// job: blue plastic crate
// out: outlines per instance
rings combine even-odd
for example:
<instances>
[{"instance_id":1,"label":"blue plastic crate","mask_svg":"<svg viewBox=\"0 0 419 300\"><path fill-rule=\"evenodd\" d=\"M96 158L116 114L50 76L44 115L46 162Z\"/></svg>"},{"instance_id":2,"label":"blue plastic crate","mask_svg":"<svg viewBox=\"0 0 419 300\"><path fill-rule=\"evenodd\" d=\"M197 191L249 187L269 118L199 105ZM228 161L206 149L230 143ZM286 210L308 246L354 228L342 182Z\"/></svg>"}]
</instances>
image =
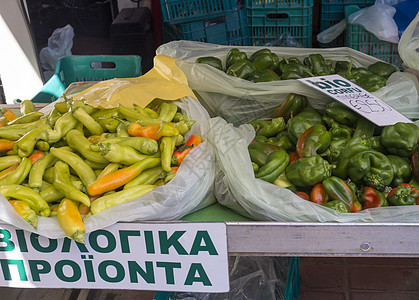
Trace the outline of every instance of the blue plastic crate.
<instances>
[{"instance_id":1,"label":"blue plastic crate","mask_svg":"<svg viewBox=\"0 0 419 300\"><path fill-rule=\"evenodd\" d=\"M98 81L116 78L135 77L142 75L141 68L141 58L136 55L71 55L59 59L57 63L55 73L44 85L39 93L30 100L35 103L49 103L54 101L61 96L67 87L73 82L88 81Z\"/></svg>"},{"instance_id":2,"label":"blue plastic crate","mask_svg":"<svg viewBox=\"0 0 419 300\"><path fill-rule=\"evenodd\" d=\"M250 45L250 41L247 23L246 10L241 9L220 17L214 18L182 24L180 24L180 29L184 40L188 40L204 42L225 45L234 45L238 46L243 45Z\"/></svg>"},{"instance_id":3,"label":"blue plastic crate","mask_svg":"<svg viewBox=\"0 0 419 300\"><path fill-rule=\"evenodd\" d=\"M284 296L283 300L298 300L299 298L301 285L300 268L300 257L289 257L289 268L287 274L287 279ZM175 292L156 292L155 296L154 296L153 300L172 300Z\"/></svg>"},{"instance_id":4,"label":"blue plastic crate","mask_svg":"<svg viewBox=\"0 0 419 300\"><path fill-rule=\"evenodd\" d=\"M256 6L257 5L247 6L247 11L250 34L251 44L255 46L271 45L275 46L279 38L282 34L289 33L297 44L301 47L312 47L312 24L313 4L312 0L298 1L301 4L297 6L296 1L281 1L275 6L268 1L268 4ZM257 0L251 0L254 2L262 2Z\"/></svg>"},{"instance_id":5,"label":"blue plastic crate","mask_svg":"<svg viewBox=\"0 0 419 300\"><path fill-rule=\"evenodd\" d=\"M321 13L320 16L320 31L323 31L336 24L343 19L345 19L345 13L344 8L348 5L357 5L362 8L373 5L375 2L375 0L322 0L320 6ZM345 34L343 33L337 38L332 42L325 44L321 44L321 47L340 47L344 46L345 42L344 43Z\"/></svg>"},{"instance_id":6,"label":"blue plastic crate","mask_svg":"<svg viewBox=\"0 0 419 300\"><path fill-rule=\"evenodd\" d=\"M163 21L173 24L183 23L205 19L217 16L218 15L223 15L236 9L236 0L167 0L160 0Z\"/></svg>"},{"instance_id":7,"label":"blue plastic crate","mask_svg":"<svg viewBox=\"0 0 419 300\"><path fill-rule=\"evenodd\" d=\"M398 44L396 44L380 40L373 34L364 29L362 25L348 24L347 26L345 40L345 45L351 48L377 58L386 62L397 66L402 68L402 61L399 55L398 50ZM354 5L350 5L345 7L345 13L346 19L353 13L359 10L359 6Z\"/></svg>"}]
</instances>

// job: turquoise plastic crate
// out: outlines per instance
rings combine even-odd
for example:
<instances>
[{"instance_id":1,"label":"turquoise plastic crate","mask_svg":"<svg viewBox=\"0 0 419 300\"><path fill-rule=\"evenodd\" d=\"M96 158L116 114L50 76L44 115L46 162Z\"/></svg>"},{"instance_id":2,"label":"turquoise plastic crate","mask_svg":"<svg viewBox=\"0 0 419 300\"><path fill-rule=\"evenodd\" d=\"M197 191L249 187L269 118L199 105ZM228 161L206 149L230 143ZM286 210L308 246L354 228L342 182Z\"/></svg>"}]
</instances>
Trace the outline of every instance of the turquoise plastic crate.
<instances>
[{"instance_id":1,"label":"turquoise plastic crate","mask_svg":"<svg viewBox=\"0 0 419 300\"><path fill-rule=\"evenodd\" d=\"M312 24L313 4L313 0L284 0L280 1L268 0L264 1L258 0L247 0L247 12L250 34L251 44L255 46L271 45L275 46L279 38L282 34L289 33L297 44L302 47L312 47Z\"/></svg>"},{"instance_id":2,"label":"turquoise plastic crate","mask_svg":"<svg viewBox=\"0 0 419 300\"><path fill-rule=\"evenodd\" d=\"M135 77L142 75L141 70L141 57L134 55L95 55L91 56L77 55L71 55L59 59L57 63L54 75L46 82L41 90L31 101L35 103L49 103L54 101L60 97L68 86L73 82L90 81L98 81L116 78Z\"/></svg>"},{"instance_id":3,"label":"turquoise plastic crate","mask_svg":"<svg viewBox=\"0 0 419 300\"><path fill-rule=\"evenodd\" d=\"M313 5L313 0L246 0L246 7L251 9L256 8L283 8L281 9L287 8L304 7L308 7Z\"/></svg>"},{"instance_id":4,"label":"turquoise plastic crate","mask_svg":"<svg viewBox=\"0 0 419 300\"><path fill-rule=\"evenodd\" d=\"M320 31L323 31L336 24L345 18L345 6L350 5L357 5L362 8L373 5L375 2L375 0L322 0L320 6L321 13L320 16ZM344 46L345 33L343 33L337 38L332 42L325 44L321 44L321 47L340 47Z\"/></svg>"},{"instance_id":5,"label":"turquoise plastic crate","mask_svg":"<svg viewBox=\"0 0 419 300\"><path fill-rule=\"evenodd\" d=\"M200 20L214 17L218 15L223 15L236 9L236 0L164 0L160 1L163 20L166 22L170 22L171 24L175 24L188 22Z\"/></svg>"},{"instance_id":6,"label":"turquoise plastic crate","mask_svg":"<svg viewBox=\"0 0 419 300\"><path fill-rule=\"evenodd\" d=\"M289 268L287 273L287 277L286 288L284 296L284 300L298 300L299 298L301 285L300 266L300 257L289 257L290 261ZM173 298L174 292L157 292L154 296L153 300L172 300Z\"/></svg>"},{"instance_id":7,"label":"turquoise plastic crate","mask_svg":"<svg viewBox=\"0 0 419 300\"><path fill-rule=\"evenodd\" d=\"M229 13L224 16L197 21L174 25L166 23L167 26L162 29L166 32L171 31L172 35L175 34L174 39L180 39L203 42L216 44L242 46L250 45L250 40L247 23L246 11L243 9Z\"/></svg>"},{"instance_id":8,"label":"turquoise plastic crate","mask_svg":"<svg viewBox=\"0 0 419 300\"><path fill-rule=\"evenodd\" d=\"M398 44L382 41L373 34L367 31L360 25L349 24L348 22L345 39L345 45L351 48L367 54L389 63L397 66L402 68L402 61L399 55L398 50ZM353 13L359 10L359 6L354 5L350 5L345 7L345 13L346 19Z\"/></svg>"}]
</instances>

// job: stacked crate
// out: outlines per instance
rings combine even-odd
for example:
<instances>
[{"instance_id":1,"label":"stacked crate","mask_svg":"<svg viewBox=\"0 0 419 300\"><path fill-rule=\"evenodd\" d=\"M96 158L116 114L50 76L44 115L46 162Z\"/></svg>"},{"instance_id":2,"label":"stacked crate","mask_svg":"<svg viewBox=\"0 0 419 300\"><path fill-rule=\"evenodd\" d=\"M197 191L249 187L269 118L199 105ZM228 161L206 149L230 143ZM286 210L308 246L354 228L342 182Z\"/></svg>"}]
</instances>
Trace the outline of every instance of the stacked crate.
<instances>
[{"instance_id":1,"label":"stacked crate","mask_svg":"<svg viewBox=\"0 0 419 300\"><path fill-rule=\"evenodd\" d=\"M180 0L160 0L163 19L163 34L170 35L169 40L183 39L225 45L250 45L246 12L242 5L234 0Z\"/></svg>"},{"instance_id":2,"label":"stacked crate","mask_svg":"<svg viewBox=\"0 0 419 300\"><path fill-rule=\"evenodd\" d=\"M246 0L246 5L251 41L252 45L259 46L285 46L308 47L312 47L312 28L313 0Z\"/></svg>"},{"instance_id":3,"label":"stacked crate","mask_svg":"<svg viewBox=\"0 0 419 300\"><path fill-rule=\"evenodd\" d=\"M370 6L374 4L376 0L322 0L320 8L321 12L320 15L320 32L325 30L336 24L345 18L345 6L350 5L357 5L362 8ZM334 40L329 43L325 44L320 44L321 47L343 47L345 44L345 33L343 33Z\"/></svg>"},{"instance_id":4,"label":"stacked crate","mask_svg":"<svg viewBox=\"0 0 419 300\"><path fill-rule=\"evenodd\" d=\"M398 44L396 44L380 40L373 34L364 29L363 26L354 24L347 24L347 27L345 35L345 45L351 48L367 54L394 65L402 68L402 61L399 55L398 50ZM345 7L345 12L346 18L352 14L360 9L358 5L351 5Z\"/></svg>"}]
</instances>

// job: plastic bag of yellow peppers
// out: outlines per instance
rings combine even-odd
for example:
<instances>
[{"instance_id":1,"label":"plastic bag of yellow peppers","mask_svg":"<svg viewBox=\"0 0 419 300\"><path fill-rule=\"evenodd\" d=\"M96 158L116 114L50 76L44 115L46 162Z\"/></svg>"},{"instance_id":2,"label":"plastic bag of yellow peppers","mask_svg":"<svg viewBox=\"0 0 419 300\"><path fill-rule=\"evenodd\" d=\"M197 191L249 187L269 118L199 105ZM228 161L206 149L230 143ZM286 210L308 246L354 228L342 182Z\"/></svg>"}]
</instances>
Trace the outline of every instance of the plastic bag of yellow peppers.
<instances>
[{"instance_id":1,"label":"plastic bag of yellow peppers","mask_svg":"<svg viewBox=\"0 0 419 300\"><path fill-rule=\"evenodd\" d=\"M198 101L189 97L174 101L155 100L144 108L137 105L127 107L121 104L117 107L105 109L95 108L81 101L63 96L64 101L58 101L50 105L51 111L35 111L32 103L28 100L21 102L21 113L19 117L8 109L2 110L0 133L0 206L0 221L52 238L69 237L83 244L85 233L122 221L167 220L180 218L194 209L207 206L213 202L212 191L214 176L214 159L211 144L206 142L209 118L208 114Z\"/></svg>"}]
</instances>

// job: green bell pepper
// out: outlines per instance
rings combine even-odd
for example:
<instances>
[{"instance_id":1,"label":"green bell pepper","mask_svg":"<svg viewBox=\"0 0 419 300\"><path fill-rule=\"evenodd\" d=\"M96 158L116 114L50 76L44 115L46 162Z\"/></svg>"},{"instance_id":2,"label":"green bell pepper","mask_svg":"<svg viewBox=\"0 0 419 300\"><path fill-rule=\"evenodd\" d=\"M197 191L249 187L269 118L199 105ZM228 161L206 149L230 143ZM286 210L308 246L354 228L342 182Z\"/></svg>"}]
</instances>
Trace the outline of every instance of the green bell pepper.
<instances>
[{"instance_id":1,"label":"green bell pepper","mask_svg":"<svg viewBox=\"0 0 419 300\"><path fill-rule=\"evenodd\" d=\"M272 183L282 174L289 163L289 157L288 153L284 150L273 151L267 158L266 164L259 168L259 170L255 173L255 177L268 182Z\"/></svg>"},{"instance_id":2,"label":"green bell pepper","mask_svg":"<svg viewBox=\"0 0 419 300\"><path fill-rule=\"evenodd\" d=\"M387 78L396 71L396 68L392 65L384 62L378 61L380 62L377 62L368 66L368 70L375 74L379 75L385 78Z\"/></svg>"},{"instance_id":3,"label":"green bell pepper","mask_svg":"<svg viewBox=\"0 0 419 300\"><path fill-rule=\"evenodd\" d=\"M399 185L400 184L405 183L409 181L411 176L411 169L410 160L407 158L394 155L386 155L389 160L393 169L394 175L393 181L391 182L391 186L394 187Z\"/></svg>"},{"instance_id":4,"label":"green bell pepper","mask_svg":"<svg viewBox=\"0 0 419 300\"><path fill-rule=\"evenodd\" d=\"M348 141L342 150L336 162L336 167L332 171L333 175L345 179L349 176L347 172L349 165L349 160L353 157L358 153L370 149L369 145L366 139L358 137L352 139Z\"/></svg>"},{"instance_id":5,"label":"green bell pepper","mask_svg":"<svg viewBox=\"0 0 419 300\"><path fill-rule=\"evenodd\" d=\"M319 155L314 155L312 156L300 158L288 166L285 170L286 176L291 183L296 186L313 186L318 183L331 176L331 165Z\"/></svg>"},{"instance_id":6,"label":"green bell pepper","mask_svg":"<svg viewBox=\"0 0 419 300\"><path fill-rule=\"evenodd\" d=\"M310 54L305 60L306 65L310 67L312 71L312 73L316 76L323 76L333 74L332 70L328 64L325 60L322 55L318 54Z\"/></svg>"},{"instance_id":7,"label":"green bell pepper","mask_svg":"<svg viewBox=\"0 0 419 300\"><path fill-rule=\"evenodd\" d=\"M279 132L283 131L286 127L285 121L282 117L278 117L271 120L270 121L266 120L259 120L250 122L250 123L255 129L257 137L258 136L272 137L277 135Z\"/></svg>"},{"instance_id":8,"label":"green bell pepper","mask_svg":"<svg viewBox=\"0 0 419 300\"><path fill-rule=\"evenodd\" d=\"M356 196L348 185L344 180L340 178L335 176L330 177L325 179L322 183L324 189L328 195L332 200L340 200L344 202L348 207L350 212L358 212L363 209L361 205L358 201Z\"/></svg>"},{"instance_id":9,"label":"green bell pepper","mask_svg":"<svg viewBox=\"0 0 419 300\"><path fill-rule=\"evenodd\" d=\"M301 95L293 93L289 93L283 103L277 108L275 109L274 114L273 113L274 118L281 117L283 117L285 121L287 121L294 116L301 112L302 112L302 110L308 106L308 101L306 96Z\"/></svg>"},{"instance_id":10,"label":"green bell pepper","mask_svg":"<svg viewBox=\"0 0 419 300\"><path fill-rule=\"evenodd\" d=\"M201 57L196 60L196 63L200 63L209 65L216 68L220 70L223 70L222 63L222 61L218 58L210 56L206 57Z\"/></svg>"},{"instance_id":11,"label":"green bell pepper","mask_svg":"<svg viewBox=\"0 0 419 300\"><path fill-rule=\"evenodd\" d=\"M399 185L391 190L387 197L388 202L392 204L393 205L399 206L410 205L418 205L419 203L419 189L416 188L406 183L404 183Z\"/></svg>"},{"instance_id":12,"label":"green bell pepper","mask_svg":"<svg viewBox=\"0 0 419 300\"><path fill-rule=\"evenodd\" d=\"M350 74L348 79L353 82L355 82L362 77L369 75L372 75L373 73L367 69L363 67L361 67L354 69L355 70L349 72Z\"/></svg>"},{"instance_id":13,"label":"green bell pepper","mask_svg":"<svg viewBox=\"0 0 419 300\"><path fill-rule=\"evenodd\" d=\"M236 48L232 48L228 53L226 59L226 69L227 69L235 63L239 61L246 61L248 60L247 55L245 52L243 52Z\"/></svg>"},{"instance_id":14,"label":"green bell pepper","mask_svg":"<svg viewBox=\"0 0 419 300\"><path fill-rule=\"evenodd\" d=\"M357 121L358 117L357 113L356 113L346 106L336 101L330 101L326 106L324 110L324 115L329 117L333 119L340 124L345 125L350 127L354 127Z\"/></svg>"},{"instance_id":15,"label":"green bell pepper","mask_svg":"<svg viewBox=\"0 0 419 300\"><path fill-rule=\"evenodd\" d=\"M282 65L280 70L281 72L281 79L283 80L292 79L296 79L306 77L314 76L311 71L310 68L299 63L294 63L290 62L292 63L284 64Z\"/></svg>"},{"instance_id":16,"label":"green bell pepper","mask_svg":"<svg viewBox=\"0 0 419 300\"><path fill-rule=\"evenodd\" d=\"M238 77L243 79L247 79L252 73L256 71L256 69L253 63L249 61L243 61L245 60L236 62L227 69L226 73L231 76Z\"/></svg>"},{"instance_id":17,"label":"green bell pepper","mask_svg":"<svg viewBox=\"0 0 419 300\"><path fill-rule=\"evenodd\" d=\"M264 69L266 70L257 70L249 76L248 80L249 80L256 83L261 82L266 82L277 81L281 79L275 72L269 69Z\"/></svg>"},{"instance_id":18,"label":"green bell pepper","mask_svg":"<svg viewBox=\"0 0 419 300\"><path fill-rule=\"evenodd\" d=\"M251 55L249 59L255 66L257 70L264 70L268 69L275 70L278 68L279 64L279 60L278 56L274 53L272 53L269 49L265 48L266 49L261 49L255 52Z\"/></svg>"},{"instance_id":19,"label":"green bell pepper","mask_svg":"<svg viewBox=\"0 0 419 300\"><path fill-rule=\"evenodd\" d=\"M398 123L384 127L380 135L382 143L387 150L390 154L397 155L410 158L418 141L419 135L418 131L419 127L412 123L408 123L398 122Z\"/></svg>"},{"instance_id":20,"label":"green bell pepper","mask_svg":"<svg viewBox=\"0 0 419 300\"><path fill-rule=\"evenodd\" d=\"M386 85L386 79L383 77L379 75L375 74L369 74L371 75L366 75L361 77L355 81L356 84L364 89L369 92L373 92L376 91Z\"/></svg>"},{"instance_id":21,"label":"green bell pepper","mask_svg":"<svg viewBox=\"0 0 419 300\"><path fill-rule=\"evenodd\" d=\"M340 139L336 140L332 140L329 147L321 154L321 156L326 158L329 162L333 164L337 164L339 158L343 150L351 139Z\"/></svg>"},{"instance_id":22,"label":"green bell pepper","mask_svg":"<svg viewBox=\"0 0 419 300\"><path fill-rule=\"evenodd\" d=\"M336 122L333 122L330 129L329 129L331 136L331 140L334 141L344 139L348 139L352 138L354 131L354 129L349 127L345 125L340 124Z\"/></svg>"},{"instance_id":23,"label":"green bell pepper","mask_svg":"<svg viewBox=\"0 0 419 300\"><path fill-rule=\"evenodd\" d=\"M275 137L268 139L267 143L274 145L284 150L289 151L293 150L295 147L295 146L290 140L287 131L282 131Z\"/></svg>"},{"instance_id":24,"label":"green bell pepper","mask_svg":"<svg viewBox=\"0 0 419 300\"><path fill-rule=\"evenodd\" d=\"M375 126L376 125L365 118L360 116L357 121L356 126L353 137L358 137L369 138L373 136L374 134Z\"/></svg>"},{"instance_id":25,"label":"green bell pepper","mask_svg":"<svg viewBox=\"0 0 419 300\"><path fill-rule=\"evenodd\" d=\"M305 107L303 111L299 113L294 117L288 120L286 127L291 141L294 144L296 144L300 136L309 128L317 124L321 124L322 122L321 115L314 109L310 107Z\"/></svg>"},{"instance_id":26,"label":"green bell pepper","mask_svg":"<svg viewBox=\"0 0 419 300\"><path fill-rule=\"evenodd\" d=\"M353 65L353 61L350 62L346 61L336 61L335 66L335 73L347 72L349 70L350 72L350 69L356 69L356 66Z\"/></svg>"},{"instance_id":27,"label":"green bell pepper","mask_svg":"<svg viewBox=\"0 0 419 300\"><path fill-rule=\"evenodd\" d=\"M275 151L281 150L282 149L274 145L260 142L253 142L255 143L251 143L248 147L249 154L252 162L256 163L260 167L266 164L267 159L269 155L270 154Z\"/></svg>"},{"instance_id":28,"label":"green bell pepper","mask_svg":"<svg viewBox=\"0 0 419 300\"><path fill-rule=\"evenodd\" d=\"M393 169L391 164L387 156L381 153L374 150L366 150L356 154L350 159L347 172L349 176L354 182L358 182L362 181L365 185L370 186L382 192L386 186L390 185L393 179L394 175Z\"/></svg>"},{"instance_id":29,"label":"green bell pepper","mask_svg":"<svg viewBox=\"0 0 419 300\"><path fill-rule=\"evenodd\" d=\"M299 158L304 157L312 156L313 155L320 154L326 150L329 146L331 142L331 133L327 130L325 126L321 124L316 124L305 131L299 138L296 145L296 150Z\"/></svg>"},{"instance_id":30,"label":"green bell pepper","mask_svg":"<svg viewBox=\"0 0 419 300\"><path fill-rule=\"evenodd\" d=\"M368 141L370 145L371 149L372 149L385 154L388 154L388 152L385 148L381 141L381 137L379 136L373 136L369 138L368 137Z\"/></svg>"},{"instance_id":31,"label":"green bell pepper","mask_svg":"<svg viewBox=\"0 0 419 300\"><path fill-rule=\"evenodd\" d=\"M349 213L349 209L345 202L344 202L341 200L333 200L320 205L337 211L341 213Z\"/></svg>"}]
</instances>

